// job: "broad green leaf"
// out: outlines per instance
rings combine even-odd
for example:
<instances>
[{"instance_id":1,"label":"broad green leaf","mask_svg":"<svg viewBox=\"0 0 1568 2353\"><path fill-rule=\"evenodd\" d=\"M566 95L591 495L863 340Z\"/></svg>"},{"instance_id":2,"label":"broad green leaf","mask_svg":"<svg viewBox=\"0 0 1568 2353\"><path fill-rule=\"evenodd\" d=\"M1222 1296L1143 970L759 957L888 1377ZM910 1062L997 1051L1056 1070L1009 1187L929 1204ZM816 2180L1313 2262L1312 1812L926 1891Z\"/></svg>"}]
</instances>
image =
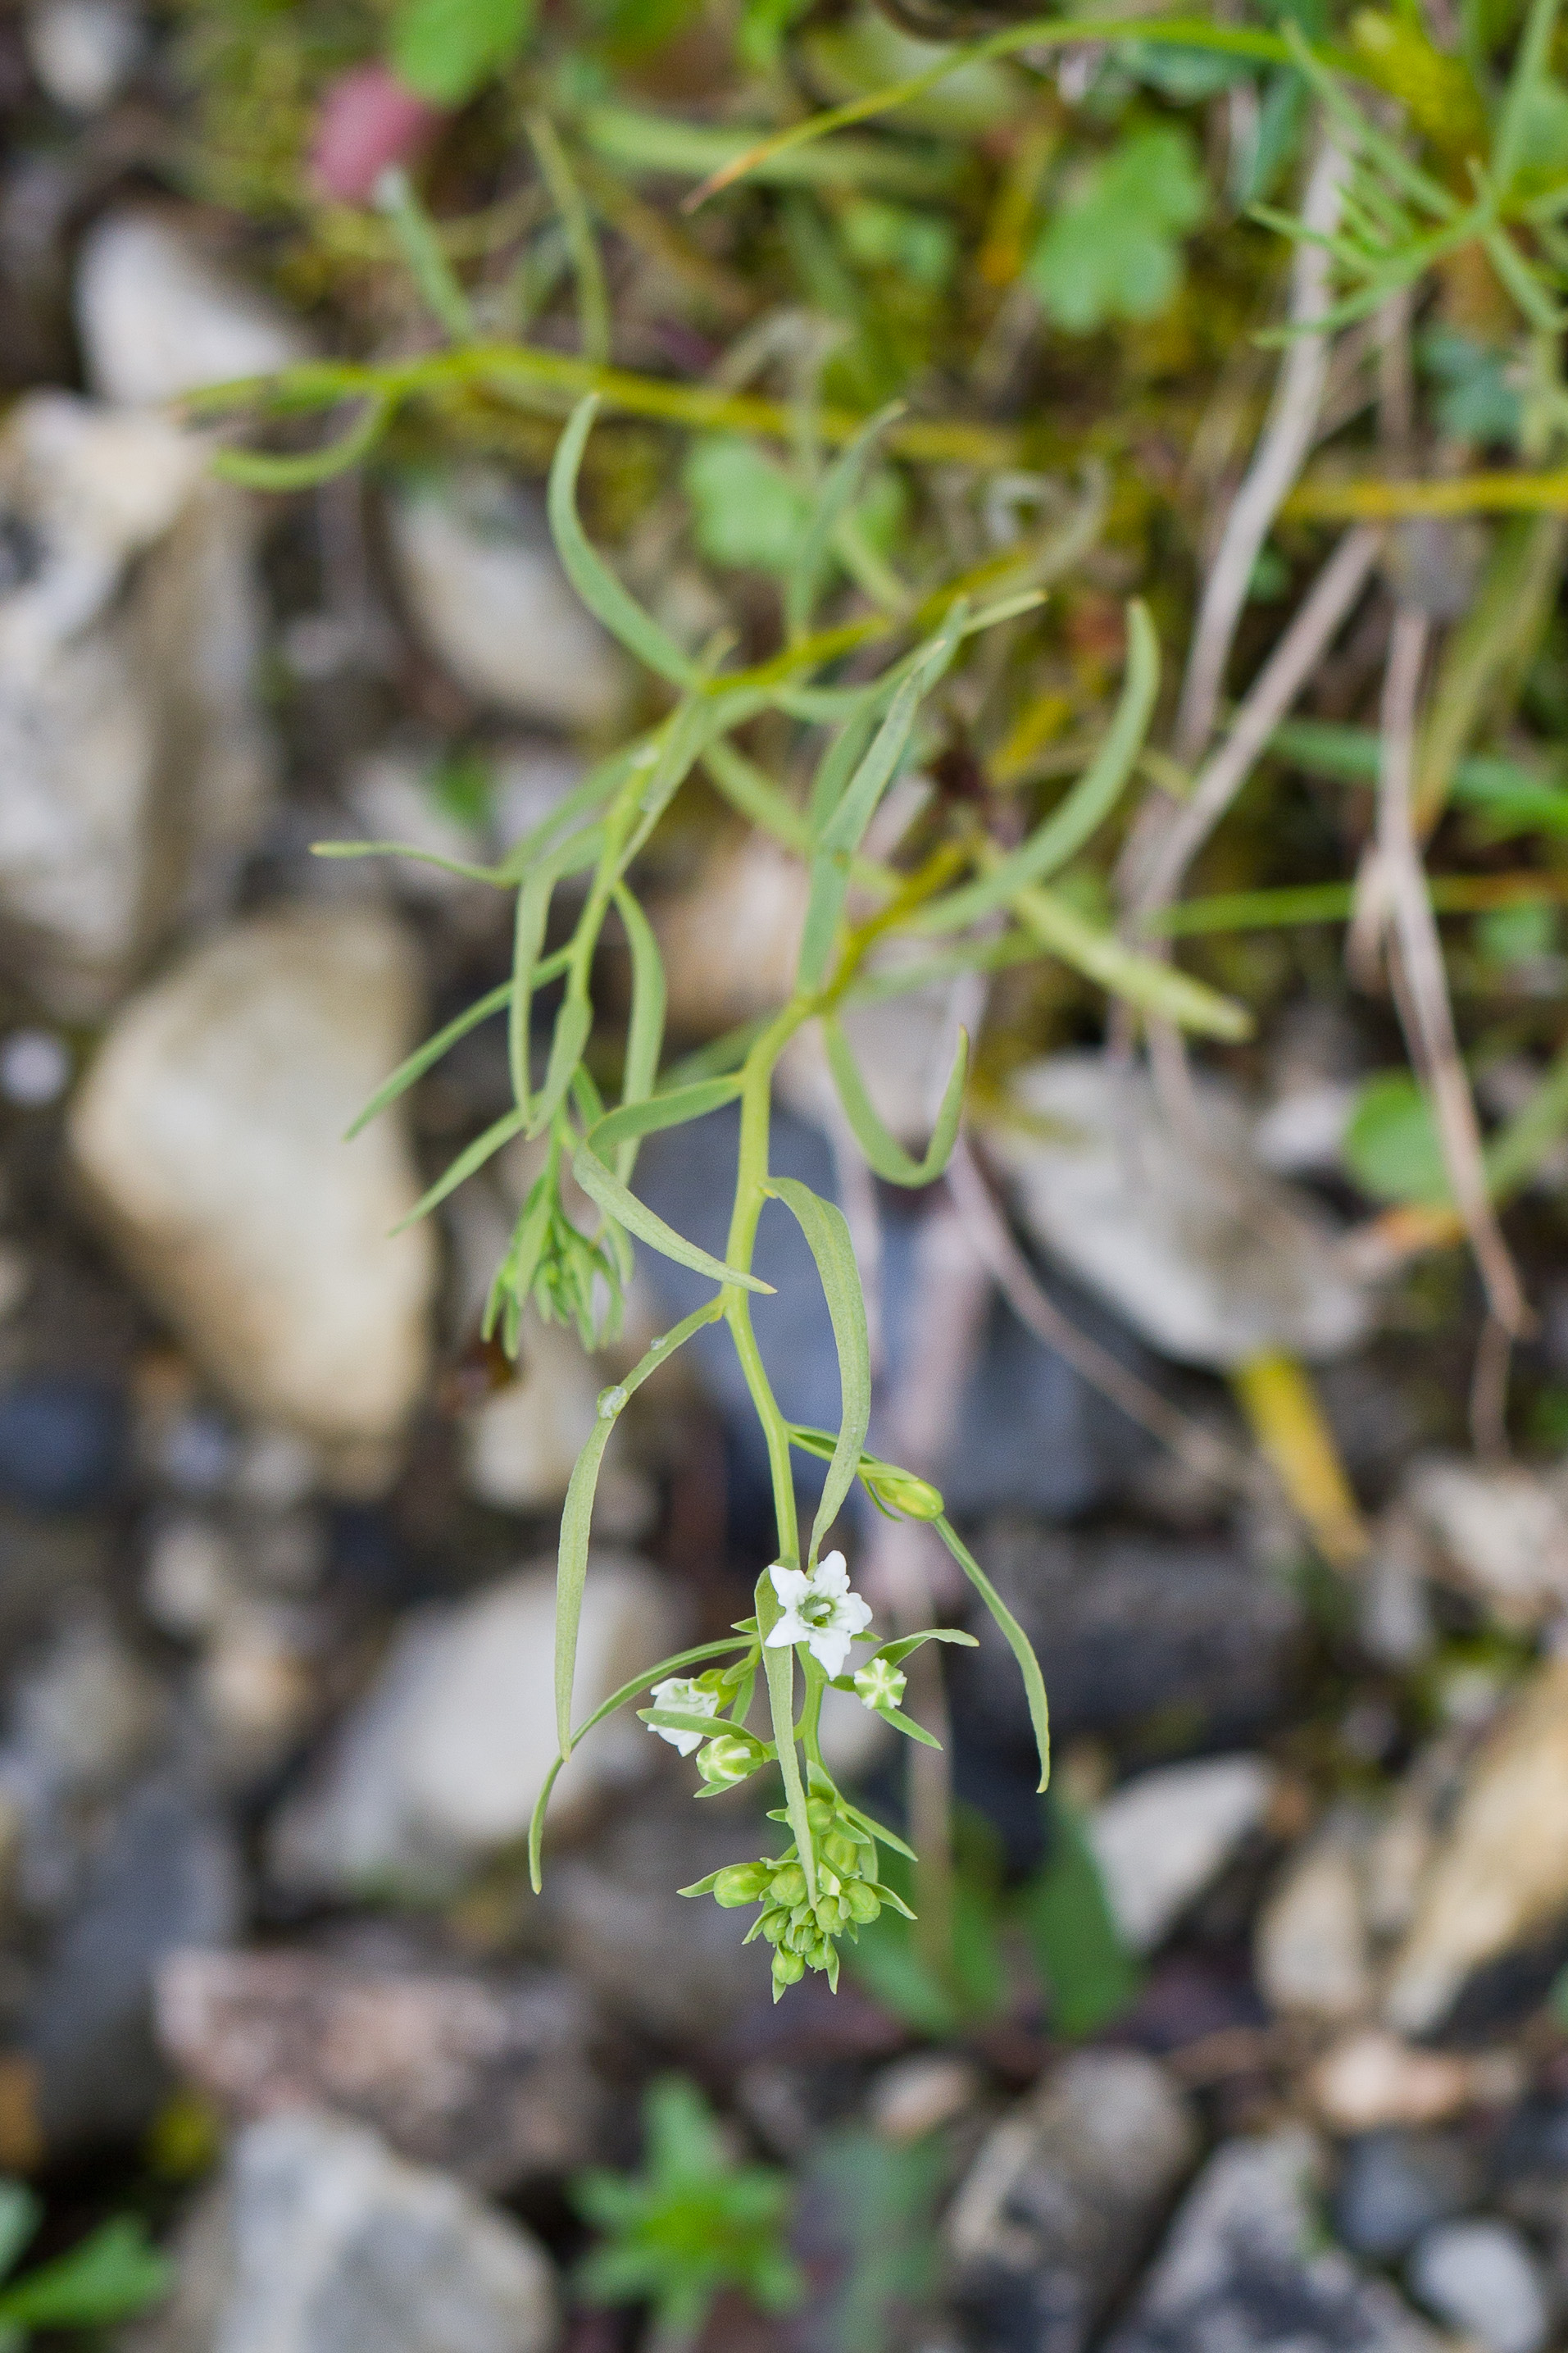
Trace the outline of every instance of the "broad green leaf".
<instances>
[{"instance_id":1,"label":"broad green leaf","mask_svg":"<svg viewBox=\"0 0 1568 2353\"><path fill-rule=\"evenodd\" d=\"M1436 1207L1451 1205L1452 1195L1436 1122L1426 1096L1414 1078L1402 1071L1376 1075L1363 1084L1343 1138L1343 1157L1357 1184L1373 1198Z\"/></svg>"},{"instance_id":2,"label":"broad green leaf","mask_svg":"<svg viewBox=\"0 0 1568 2353\"><path fill-rule=\"evenodd\" d=\"M749 1273L731 1267L684 1239L621 1183L585 1144L574 1154L574 1171L581 1187L605 1214L656 1250L721 1284L732 1283L759 1293L772 1294L773 1287Z\"/></svg>"},{"instance_id":3,"label":"broad green leaf","mask_svg":"<svg viewBox=\"0 0 1568 2353\"><path fill-rule=\"evenodd\" d=\"M595 1427L574 1468L561 1520L558 1553L554 1653L554 1683L558 1745L563 1762L570 1756L574 1739L571 1716L578 1635L587 1567L594 1499L605 1450L616 1421L635 1391L697 1332L722 1313L722 1302L708 1302L655 1341L625 1379L600 1396Z\"/></svg>"},{"instance_id":4,"label":"broad green leaf","mask_svg":"<svg viewBox=\"0 0 1568 2353\"><path fill-rule=\"evenodd\" d=\"M938 900L916 917L913 928L928 933L968 924L1006 904L1015 889L1043 881L1067 863L1091 836L1114 806L1131 774L1152 716L1161 678L1158 640L1145 605L1135 599L1128 608L1128 655L1126 673L1116 715L1100 751L1070 792L1026 842L977 881Z\"/></svg>"},{"instance_id":5,"label":"broad green leaf","mask_svg":"<svg viewBox=\"0 0 1568 2353\"><path fill-rule=\"evenodd\" d=\"M1017 1912L1037 1961L1054 1995L1050 2022L1057 2032L1072 2041L1100 2032L1136 1998L1142 1976L1138 1963L1124 1943L1077 1810L1058 1799L1054 1808L1054 1836L1048 1858L1020 1892Z\"/></svg>"},{"instance_id":6,"label":"broad green leaf","mask_svg":"<svg viewBox=\"0 0 1568 2353\"><path fill-rule=\"evenodd\" d=\"M489 79L510 65L521 50L533 22L534 0L400 0L392 26L393 58L399 78L417 93L441 107L464 105Z\"/></svg>"},{"instance_id":7,"label":"broad green leaf","mask_svg":"<svg viewBox=\"0 0 1568 2353\"><path fill-rule=\"evenodd\" d=\"M675 684L689 689L700 683L698 670L668 635L643 610L588 541L577 513L574 493L584 452L600 406L598 395L589 394L578 404L557 446L549 480L548 508L551 529L562 564L579 596L606 628L644 665Z\"/></svg>"},{"instance_id":8,"label":"broad green leaf","mask_svg":"<svg viewBox=\"0 0 1568 2353\"><path fill-rule=\"evenodd\" d=\"M80 2328L105 2326L140 2313L163 2293L173 2278L173 2266L150 2242L141 2221L121 2216L107 2222L77 2247L0 2291L0 2325L34 2328Z\"/></svg>"},{"instance_id":9,"label":"broad green leaf","mask_svg":"<svg viewBox=\"0 0 1568 2353\"><path fill-rule=\"evenodd\" d=\"M702 1644L659 1662L620 1687L571 1732L573 1748L605 1719L658 1682L695 1664L750 1648L745 1639L727 1638ZM531 1823L529 1844L531 1883L536 1894L542 1886L541 1860L543 1825L548 1801L566 1757L559 1755L551 1767L534 1809Z\"/></svg>"},{"instance_id":10,"label":"broad green leaf","mask_svg":"<svg viewBox=\"0 0 1568 2353\"><path fill-rule=\"evenodd\" d=\"M1143 1010L1196 1032L1233 1039L1248 1037L1254 1025L1247 1009L1170 965L1129 948L1109 929L1092 924L1056 892L1037 885L1014 893L1013 907L1017 919L1048 948L1101 987Z\"/></svg>"},{"instance_id":11,"label":"broad green leaf","mask_svg":"<svg viewBox=\"0 0 1568 2353\"><path fill-rule=\"evenodd\" d=\"M1154 317L1168 305L1180 286L1183 264L1180 238L1197 227L1208 207L1208 195L1191 136L1174 124L1132 131L1113 150L1093 161L1052 215L1035 248L1027 271L1051 321L1070 333L1089 333L1118 320L1140 321Z\"/></svg>"},{"instance_id":12,"label":"broad green leaf","mask_svg":"<svg viewBox=\"0 0 1568 2353\"><path fill-rule=\"evenodd\" d=\"M587 1147L602 1158L608 1151L653 1133L692 1121L736 1099L744 1082L741 1073L733 1072L621 1105L595 1124L586 1140Z\"/></svg>"},{"instance_id":13,"label":"broad green leaf","mask_svg":"<svg viewBox=\"0 0 1568 2353\"><path fill-rule=\"evenodd\" d=\"M832 1525L857 1476L869 1420L871 1392L869 1344L862 1287L848 1228L842 1212L797 1180L774 1176L766 1189L795 1216L816 1261L834 1333L841 1385L841 1425L814 1524L808 1566L815 1563L821 1540Z\"/></svg>"},{"instance_id":14,"label":"broad green leaf","mask_svg":"<svg viewBox=\"0 0 1568 2353\"><path fill-rule=\"evenodd\" d=\"M944 1514L931 1524L978 1592L1014 1653L1022 1674L1041 1767L1040 1790L1048 1785L1050 1764L1048 1705L1042 1673L1027 1637Z\"/></svg>"},{"instance_id":15,"label":"broad green leaf","mask_svg":"<svg viewBox=\"0 0 1568 2353\"><path fill-rule=\"evenodd\" d=\"M812 519L811 496L785 469L745 438L710 435L693 442L682 470L682 483L691 505L698 546L710 561L721 566L757 569L785 577L796 570Z\"/></svg>"},{"instance_id":16,"label":"broad green leaf","mask_svg":"<svg viewBox=\"0 0 1568 2353\"><path fill-rule=\"evenodd\" d=\"M894 1138L880 1121L866 1090L846 1036L836 1018L825 1017L823 1029L829 1062L838 1095L857 1141L869 1166L887 1181L911 1187L928 1185L942 1173L951 1155L962 1115L969 1049L968 1033L960 1029L952 1069L943 1094L926 1155L918 1162Z\"/></svg>"}]
</instances>

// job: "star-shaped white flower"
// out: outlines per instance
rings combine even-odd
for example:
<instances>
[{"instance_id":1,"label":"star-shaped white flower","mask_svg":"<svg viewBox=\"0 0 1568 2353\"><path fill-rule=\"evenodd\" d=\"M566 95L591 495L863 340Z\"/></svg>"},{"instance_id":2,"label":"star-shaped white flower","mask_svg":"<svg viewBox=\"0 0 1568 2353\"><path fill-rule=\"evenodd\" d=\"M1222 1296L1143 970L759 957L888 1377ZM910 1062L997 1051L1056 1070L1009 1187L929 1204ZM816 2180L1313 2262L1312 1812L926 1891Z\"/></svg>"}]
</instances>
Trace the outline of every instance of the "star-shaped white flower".
<instances>
[{"instance_id":1,"label":"star-shaped white flower","mask_svg":"<svg viewBox=\"0 0 1568 2353\"><path fill-rule=\"evenodd\" d=\"M720 1693L689 1679L669 1678L652 1687L651 1696L656 1707L668 1712L704 1717L717 1717L720 1705ZM694 1731L655 1725L648 1727L687 1757L694 1753L706 1736Z\"/></svg>"},{"instance_id":2,"label":"star-shaped white flower","mask_svg":"<svg viewBox=\"0 0 1568 2353\"><path fill-rule=\"evenodd\" d=\"M774 1563L768 1571L784 1614L765 1639L769 1648L804 1642L831 1678L842 1672L852 1641L871 1623L872 1611L865 1600L850 1590L845 1556L834 1550L809 1573Z\"/></svg>"},{"instance_id":3,"label":"star-shaped white flower","mask_svg":"<svg viewBox=\"0 0 1568 2353\"><path fill-rule=\"evenodd\" d=\"M904 1673L884 1657L872 1657L854 1675L855 1690L866 1707L874 1711L899 1708L907 1684Z\"/></svg>"}]
</instances>

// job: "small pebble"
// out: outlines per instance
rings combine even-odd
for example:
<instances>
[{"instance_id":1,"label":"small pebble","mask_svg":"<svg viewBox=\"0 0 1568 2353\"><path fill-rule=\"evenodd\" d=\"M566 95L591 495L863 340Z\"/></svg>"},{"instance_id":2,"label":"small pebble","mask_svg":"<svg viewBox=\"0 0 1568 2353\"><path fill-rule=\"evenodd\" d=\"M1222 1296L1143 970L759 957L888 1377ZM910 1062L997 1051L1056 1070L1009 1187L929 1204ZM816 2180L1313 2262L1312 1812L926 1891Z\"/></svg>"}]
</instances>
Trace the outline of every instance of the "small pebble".
<instances>
[{"instance_id":1,"label":"small pebble","mask_svg":"<svg viewBox=\"0 0 1568 2353\"><path fill-rule=\"evenodd\" d=\"M1550 2316L1535 2262L1521 2236L1502 2221L1482 2219L1442 2223L1427 2232L1415 2247L1406 2275L1413 2294L1443 2323L1468 2335L1489 2353L1539 2353L1550 2335Z\"/></svg>"},{"instance_id":2,"label":"small pebble","mask_svg":"<svg viewBox=\"0 0 1568 2353\"><path fill-rule=\"evenodd\" d=\"M1472 2149L1454 2134L1387 2129L1359 2137L1348 2148L1333 2206L1335 2229L1342 2242L1356 2254L1379 2263L1404 2256L1423 2232L1460 2213L1475 2200L1479 2189L1479 2165Z\"/></svg>"},{"instance_id":3,"label":"small pebble","mask_svg":"<svg viewBox=\"0 0 1568 2353\"><path fill-rule=\"evenodd\" d=\"M233 1599L240 1572L236 1549L228 1535L212 1522L191 1513L172 1519L157 1529L151 1542L142 1583L142 1602L148 1617L160 1630L177 1639L194 1639L211 1631Z\"/></svg>"},{"instance_id":4,"label":"small pebble","mask_svg":"<svg viewBox=\"0 0 1568 2353\"><path fill-rule=\"evenodd\" d=\"M23 1029L11 1032L0 1044L0 1095L20 1109L46 1108L62 1097L71 1079L72 1066L68 1049L54 1032L37 1029Z\"/></svg>"},{"instance_id":5,"label":"small pebble","mask_svg":"<svg viewBox=\"0 0 1568 2353\"><path fill-rule=\"evenodd\" d=\"M921 2052L900 2059L883 2070L875 2082L869 2105L870 2120L886 2137L903 2142L917 2140L950 2123L975 2102L982 2088L980 2073L972 2062L953 2054Z\"/></svg>"},{"instance_id":6,"label":"small pebble","mask_svg":"<svg viewBox=\"0 0 1568 2353\"><path fill-rule=\"evenodd\" d=\"M125 1451L126 1415L123 1396L113 1384L89 1376L35 1375L16 1382L0 1394L0 1495L36 1511L85 1510L106 1501L119 1483Z\"/></svg>"}]
</instances>

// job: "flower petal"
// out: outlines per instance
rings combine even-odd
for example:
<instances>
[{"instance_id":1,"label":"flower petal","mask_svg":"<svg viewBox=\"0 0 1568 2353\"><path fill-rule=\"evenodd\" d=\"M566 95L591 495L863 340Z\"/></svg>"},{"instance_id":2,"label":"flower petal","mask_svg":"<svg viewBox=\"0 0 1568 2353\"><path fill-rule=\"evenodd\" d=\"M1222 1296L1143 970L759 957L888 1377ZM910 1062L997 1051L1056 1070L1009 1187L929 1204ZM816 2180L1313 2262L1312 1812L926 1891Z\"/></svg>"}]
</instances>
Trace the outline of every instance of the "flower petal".
<instances>
[{"instance_id":1,"label":"flower petal","mask_svg":"<svg viewBox=\"0 0 1568 2353\"><path fill-rule=\"evenodd\" d=\"M812 1594L812 1580L802 1570L773 1563L768 1573L779 1600L787 1609L797 1609Z\"/></svg>"},{"instance_id":2,"label":"flower petal","mask_svg":"<svg viewBox=\"0 0 1568 2353\"><path fill-rule=\"evenodd\" d=\"M820 1559L811 1581L817 1594L829 1598L837 1598L847 1592L849 1581L845 1556L841 1551L834 1550Z\"/></svg>"}]
</instances>

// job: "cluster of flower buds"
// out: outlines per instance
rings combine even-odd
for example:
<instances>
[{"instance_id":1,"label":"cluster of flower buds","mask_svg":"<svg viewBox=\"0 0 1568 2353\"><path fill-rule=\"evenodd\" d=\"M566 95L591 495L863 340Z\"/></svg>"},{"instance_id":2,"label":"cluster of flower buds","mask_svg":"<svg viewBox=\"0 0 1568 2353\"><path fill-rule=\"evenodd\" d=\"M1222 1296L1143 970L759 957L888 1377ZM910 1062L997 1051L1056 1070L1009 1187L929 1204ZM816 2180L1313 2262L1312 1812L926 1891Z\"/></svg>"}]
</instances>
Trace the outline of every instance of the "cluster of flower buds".
<instances>
[{"instance_id":1,"label":"cluster of flower buds","mask_svg":"<svg viewBox=\"0 0 1568 2353\"><path fill-rule=\"evenodd\" d=\"M813 1901L798 1849L793 1842L781 1856L728 1866L680 1893L690 1897L709 1893L727 1909L755 1904L763 1907L744 1941L762 1936L771 1946L774 2000L810 1968L826 1972L836 1991L838 1973L837 1939L846 1935L857 1942L858 1928L876 1921L885 1905L912 1918L900 1896L876 1880L877 1841L861 1819L849 1810L825 1778L815 1774L806 1814L816 1850L816 1894ZM787 1820L782 1810L769 1819Z\"/></svg>"}]
</instances>

